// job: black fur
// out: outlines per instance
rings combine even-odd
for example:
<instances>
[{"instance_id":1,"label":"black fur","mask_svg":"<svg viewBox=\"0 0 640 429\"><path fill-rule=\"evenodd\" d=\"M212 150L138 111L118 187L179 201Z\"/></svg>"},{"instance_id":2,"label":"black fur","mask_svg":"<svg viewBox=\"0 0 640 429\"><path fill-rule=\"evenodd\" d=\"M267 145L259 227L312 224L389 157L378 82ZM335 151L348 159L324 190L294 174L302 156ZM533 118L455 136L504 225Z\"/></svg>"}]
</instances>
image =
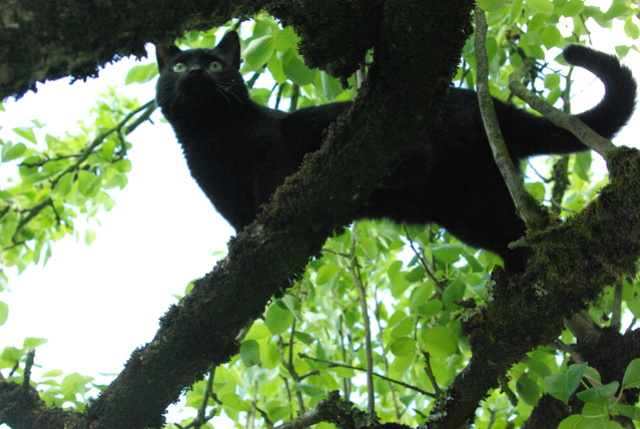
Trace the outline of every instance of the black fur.
<instances>
[{"instance_id":1,"label":"black fur","mask_svg":"<svg viewBox=\"0 0 640 429\"><path fill-rule=\"evenodd\" d=\"M192 175L219 212L239 231L254 219L261 205L265 203L285 178L297 170L305 154L316 150L321 146L323 130L351 103L336 103L303 109L288 113L261 106L250 100L240 72L240 48L237 34L230 31L213 50L198 49L182 52L176 48L158 47L158 62L161 74L157 88L157 103L173 127L182 147ZM522 252L510 251L507 246L525 233L525 226L518 216L505 184L493 160L480 115L476 92L451 87L444 102L442 120L432 126L419 138L397 170L380 189L376 190L357 218L384 218L412 224L438 223L465 243L497 253L509 268L522 267ZM606 94L597 106L577 116L604 137L611 138L626 124L635 107L636 84L629 70L614 57L579 45L569 45L563 53L569 63L589 69L604 82ZM510 154L514 161L538 154L558 154L587 150L574 136L544 119L495 99L497 114ZM211 71L209 64L218 62Z\"/></svg>"}]
</instances>

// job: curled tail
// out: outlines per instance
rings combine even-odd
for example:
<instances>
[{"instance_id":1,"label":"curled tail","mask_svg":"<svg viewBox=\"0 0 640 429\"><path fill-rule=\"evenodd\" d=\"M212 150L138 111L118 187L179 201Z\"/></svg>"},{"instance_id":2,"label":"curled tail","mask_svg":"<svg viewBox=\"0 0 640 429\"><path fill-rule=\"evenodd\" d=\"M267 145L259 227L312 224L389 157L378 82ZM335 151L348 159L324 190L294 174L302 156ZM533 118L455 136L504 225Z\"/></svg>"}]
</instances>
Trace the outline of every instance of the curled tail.
<instances>
[{"instance_id":1,"label":"curled tail","mask_svg":"<svg viewBox=\"0 0 640 429\"><path fill-rule=\"evenodd\" d=\"M592 129L604 137L611 138L626 124L632 115L635 108L637 91L637 86L630 69L625 66L614 56L597 51L582 45L572 44L564 48L563 55L566 61L572 65L582 67L596 75L603 83L605 87L605 94L601 101L594 107L576 116Z\"/></svg>"}]
</instances>

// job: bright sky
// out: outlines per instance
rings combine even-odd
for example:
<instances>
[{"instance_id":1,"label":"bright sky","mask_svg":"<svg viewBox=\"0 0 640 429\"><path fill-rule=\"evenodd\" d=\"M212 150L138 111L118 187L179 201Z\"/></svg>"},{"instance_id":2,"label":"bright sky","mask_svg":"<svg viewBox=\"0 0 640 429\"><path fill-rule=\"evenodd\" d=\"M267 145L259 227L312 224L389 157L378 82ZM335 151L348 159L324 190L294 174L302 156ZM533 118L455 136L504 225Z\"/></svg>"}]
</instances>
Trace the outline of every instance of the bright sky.
<instances>
[{"instance_id":1,"label":"bright sky","mask_svg":"<svg viewBox=\"0 0 640 429\"><path fill-rule=\"evenodd\" d=\"M49 342L37 349L36 362L44 370L62 369L67 374L76 372L97 377L99 373L119 373L132 350L151 340L158 327L158 320L175 300L174 294L182 295L187 282L212 270L216 259L211 253L226 249L226 242L233 231L216 212L191 178L171 128L160 120L160 113L155 112L153 125L147 123L129 136L134 148L128 153L133 166L128 185L123 191L110 193L117 203L113 211L98 215L102 226L97 231L97 240L89 247L70 237L54 245L52 258L44 268L31 266L20 276L8 269L10 291L0 296L10 307L9 321L0 328L0 347L13 346L20 348L25 337L45 337ZM7 112L0 112L3 138L18 139L8 131L15 126L29 125L29 118L36 118L47 124L47 133L58 134L73 130L78 119L85 118L97 95L104 91L106 83L121 84L134 61L124 60L103 71L100 79L68 86L68 79L40 86L38 94L29 94L17 102L6 102ZM124 86L120 91L144 102L153 97L153 84ZM639 130L629 129L615 142L634 145ZM638 70L638 57L632 62Z\"/></svg>"}]
</instances>

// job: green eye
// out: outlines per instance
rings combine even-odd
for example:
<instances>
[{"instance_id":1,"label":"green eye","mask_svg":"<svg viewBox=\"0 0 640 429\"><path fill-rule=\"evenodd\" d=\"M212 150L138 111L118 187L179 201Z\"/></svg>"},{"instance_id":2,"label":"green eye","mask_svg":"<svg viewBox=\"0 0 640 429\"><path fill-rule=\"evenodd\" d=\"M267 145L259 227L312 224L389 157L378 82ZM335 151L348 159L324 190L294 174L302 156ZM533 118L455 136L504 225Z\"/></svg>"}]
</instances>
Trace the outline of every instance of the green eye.
<instances>
[{"instance_id":1,"label":"green eye","mask_svg":"<svg viewBox=\"0 0 640 429\"><path fill-rule=\"evenodd\" d=\"M221 63L217 61L214 61L209 64L209 70L216 71L221 70L223 67Z\"/></svg>"},{"instance_id":2,"label":"green eye","mask_svg":"<svg viewBox=\"0 0 640 429\"><path fill-rule=\"evenodd\" d=\"M186 64L182 63L178 63L174 65L172 69L173 71L179 73L183 72L187 70L187 68Z\"/></svg>"}]
</instances>

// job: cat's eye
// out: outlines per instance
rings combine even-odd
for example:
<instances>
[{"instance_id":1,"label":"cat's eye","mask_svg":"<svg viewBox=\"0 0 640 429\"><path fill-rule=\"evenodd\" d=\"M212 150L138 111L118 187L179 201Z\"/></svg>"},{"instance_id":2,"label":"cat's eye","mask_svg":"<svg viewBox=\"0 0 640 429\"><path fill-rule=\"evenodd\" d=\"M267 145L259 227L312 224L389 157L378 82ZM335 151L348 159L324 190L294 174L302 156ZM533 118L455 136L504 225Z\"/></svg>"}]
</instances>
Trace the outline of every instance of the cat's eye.
<instances>
[{"instance_id":1,"label":"cat's eye","mask_svg":"<svg viewBox=\"0 0 640 429\"><path fill-rule=\"evenodd\" d=\"M209 64L209 70L216 71L221 70L223 67L221 63L217 61L214 61Z\"/></svg>"},{"instance_id":2,"label":"cat's eye","mask_svg":"<svg viewBox=\"0 0 640 429\"><path fill-rule=\"evenodd\" d=\"M187 70L187 65L183 63L177 63L173 66L172 70L175 72L179 73L183 72Z\"/></svg>"}]
</instances>

